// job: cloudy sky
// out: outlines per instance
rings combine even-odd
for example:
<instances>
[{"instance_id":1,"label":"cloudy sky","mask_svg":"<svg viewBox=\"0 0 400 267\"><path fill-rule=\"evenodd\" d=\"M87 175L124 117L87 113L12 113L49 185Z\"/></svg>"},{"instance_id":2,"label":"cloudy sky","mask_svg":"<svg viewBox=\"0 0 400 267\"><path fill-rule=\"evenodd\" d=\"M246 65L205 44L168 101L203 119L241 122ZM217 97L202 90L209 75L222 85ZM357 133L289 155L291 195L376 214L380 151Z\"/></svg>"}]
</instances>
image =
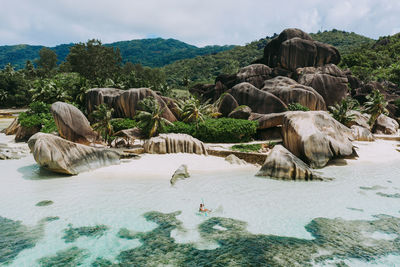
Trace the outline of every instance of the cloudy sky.
<instances>
[{"instance_id":1,"label":"cloudy sky","mask_svg":"<svg viewBox=\"0 0 400 267\"><path fill-rule=\"evenodd\" d=\"M51 46L63 43L84 42L92 38L100 39L104 43L153 37L174 38L199 46L211 44L244 44L257 39L277 33L288 27L298 27L310 33L334 28L358 33L374 38L400 32L400 0L394 0L273 0L109 0L0 0L0 45L21 44L39 44Z\"/></svg>"}]
</instances>

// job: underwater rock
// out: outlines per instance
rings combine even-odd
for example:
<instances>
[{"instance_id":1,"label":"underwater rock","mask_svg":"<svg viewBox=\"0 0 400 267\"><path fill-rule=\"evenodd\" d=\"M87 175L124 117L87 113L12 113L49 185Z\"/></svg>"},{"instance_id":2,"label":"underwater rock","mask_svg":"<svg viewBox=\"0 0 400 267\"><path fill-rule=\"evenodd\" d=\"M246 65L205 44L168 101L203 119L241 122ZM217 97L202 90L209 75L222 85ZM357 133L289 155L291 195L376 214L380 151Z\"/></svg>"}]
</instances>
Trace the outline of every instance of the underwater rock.
<instances>
[{"instance_id":1,"label":"underwater rock","mask_svg":"<svg viewBox=\"0 0 400 267\"><path fill-rule=\"evenodd\" d=\"M125 228L121 228L118 233L117 235L119 238L126 239L130 240L138 238L137 237L137 232L129 230L130 229Z\"/></svg>"},{"instance_id":2,"label":"underwater rock","mask_svg":"<svg viewBox=\"0 0 400 267\"><path fill-rule=\"evenodd\" d=\"M73 228L71 224L68 224L69 228L65 229L63 238L67 244L75 241L77 239L82 236L91 237L97 237L95 238L101 237L108 229L109 231L109 227L105 225L87 226L75 228Z\"/></svg>"},{"instance_id":3,"label":"underwater rock","mask_svg":"<svg viewBox=\"0 0 400 267\"><path fill-rule=\"evenodd\" d=\"M43 235L43 223L39 223L39 225L35 227L30 227L23 225L20 221L16 221L2 217L0 215L0 265L5 264L9 264L17 257L19 253L26 249L29 249L34 247L38 241Z\"/></svg>"},{"instance_id":4,"label":"underwater rock","mask_svg":"<svg viewBox=\"0 0 400 267\"><path fill-rule=\"evenodd\" d=\"M279 179L286 180L301 180L305 181L318 180L323 180L323 178L318 175L302 161L291 153L285 148L281 145L275 145L268 155L263 165L259 171L255 176L261 176Z\"/></svg>"},{"instance_id":5,"label":"underwater rock","mask_svg":"<svg viewBox=\"0 0 400 267\"><path fill-rule=\"evenodd\" d=\"M44 206L48 206L53 204L54 202L50 200L46 200L38 202L35 206L41 206L39 207Z\"/></svg>"},{"instance_id":6,"label":"underwater rock","mask_svg":"<svg viewBox=\"0 0 400 267\"><path fill-rule=\"evenodd\" d=\"M392 194L388 194L380 192L377 192L376 195L378 195L382 197L391 198L400 198L400 194L398 193Z\"/></svg>"},{"instance_id":7,"label":"underwater rock","mask_svg":"<svg viewBox=\"0 0 400 267\"><path fill-rule=\"evenodd\" d=\"M190 174L188 173L188 169L187 165L183 164L174 172L170 181L171 185L174 185L178 180L182 180L190 177Z\"/></svg>"},{"instance_id":8,"label":"underwater rock","mask_svg":"<svg viewBox=\"0 0 400 267\"><path fill-rule=\"evenodd\" d=\"M77 266L82 265L83 261L89 256L89 252L85 249L83 249L79 248L75 246L70 248L63 250L57 252L56 255L45 257L39 258L38 263L43 267L52 267L73 266Z\"/></svg>"},{"instance_id":9,"label":"underwater rock","mask_svg":"<svg viewBox=\"0 0 400 267\"><path fill-rule=\"evenodd\" d=\"M86 171L106 166L120 163L120 154L116 151L108 149L96 148L74 143L56 136L49 134L41 133L37 133L29 139L28 144L35 160L39 165L54 172L73 175Z\"/></svg>"},{"instance_id":10,"label":"underwater rock","mask_svg":"<svg viewBox=\"0 0 400 267\"><path fill-rule=\"evenodd\" d=\"M167 134L161 134L148 140L144 144L144 152L154 154L179 153L189 153L198 154L203 155L201 154L207 155L207 152L203 142L187 134L182 134L171 133Z\"/></svg>"}]
</instances>

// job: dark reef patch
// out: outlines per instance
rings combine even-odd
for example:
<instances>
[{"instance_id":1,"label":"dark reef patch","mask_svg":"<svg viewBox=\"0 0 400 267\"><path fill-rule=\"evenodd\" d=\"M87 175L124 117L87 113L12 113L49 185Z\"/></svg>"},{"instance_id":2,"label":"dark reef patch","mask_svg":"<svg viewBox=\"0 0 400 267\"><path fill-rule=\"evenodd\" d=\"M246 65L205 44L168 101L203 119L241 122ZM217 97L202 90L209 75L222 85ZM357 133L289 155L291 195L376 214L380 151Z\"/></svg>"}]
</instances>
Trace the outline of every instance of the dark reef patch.
<instances>
[{"instance_id":1,"label":"dark reef patch","mask_svg":"<svg viewBox=\"0 0 400 267\"><path fill-rule=\"evenodd\" d=\"M363 190L368 190L373 191L382 189L386 189L388 187L378 186L380 185L375 185L370 187L362 186L358 187Z\"/></svg>"},{"instance_id":2,"label":"dark reef patch","mask_svg":"<svg viewBox=\"0 0 400 267\"><path fill-rule=\"evenodd\" d=\"M2 217L0 215L0 264L8 264L12 262L18 255L22 251L34 247L38 241L43 235L43 229L44 224L40 223L34 227L30 227L23 225L20 221L16 221Z\"/></svg>"},{"instance_id":3,"label":"dark reef patch","mask_svg":"<svg viewBox=\"0 0 400 267\"><path fill-rule=\"evenodd\" d=\"M107 267L112 266L112 262L106 259L102 258L96 258L96 260L90 265L93 267Z\"/></svg>"},{"instance_id":4,"label":"dark reef patch","mask_svg":"<svg viewBox=\"0 0 400 267\"><path fill-rule=\"evenodd\" d=\"M42 258L38 260L38 263L43 267L54 267L77 266L82 265L83 262L89 255L88 251L84 249L81 249L77 247L73 247L63 250L57 252L56 255L45 257Z\"/></svg>"},{"instance_id":5,"label":"dark reef patch","mask_svg":"<svg viewBox=\"0 0 400 267\"><path fill-rule=\"evenodd\" d=\"M175 229L182 229L182 223L175 218L180 212L166 214L155 212L149 212L144 215L147 220L157 223L158 227L151 231L134 235L143 244L136 248L121 252L117 258L118 262L114 266L156 266L169 264L173 266L311 266L315 264L328 262L340 266L346 266L343 260L354 259L370 262L388 254L400 254L400 219L389 216L375 216L377 220L367 221L358 220L350 221L339 219L315 218L305 228L315 238L311 240L270 235L252 234L246 230L247 224L237 220L226 218L213 217L202 223L198 228L202 239L219 244L219 248L199 250L192 244L178 244L171 236L171 231ZM398 236L392 240L371 238L371 234L377 231ZM220 226L227 230L219 230Z\"/></svg>"},{"instance_id":6,"label":"dark reef patch","mask_svg":"<svg viewBox=\"0 0 400 267\"><path fill-rule=\"evenodd\" d=\"M388 194L380 192L377 192L376 195L378 195L382 197L393 198L400 198L400 194L398 193L392 194Z\"/></svg>"},{"instance_id":7,"label":"dark reef patch","mask_svg":"<svg viewBox=\"0 0 400 267\"><path fill-rule=\"evenodd\" d=\"M350 207L347 207L348 210L356 211L363 212L365 211L362 209Z\"/></svg>"},{"instance_id":8,"label":"dark reef patch","mask_svg":"<svg viewBox=\"0 0 400 267\"><path fill-rule=\"evenodd\" d=\"M34 206L39 206L39 207L52 205L54 202L50 200L44 200L39 202Z\"/></svg>"},{"instance_id":9,"label":"dark reef patch","mask_svg":"<svg viewBox=\"0 0 400 267\"><path fill-rule=\"evenodd\" d=\"M67 244L75 241L77 239L82 236L93 237L97 237L97 238L103 235L109 228L109 227L105 225L87 226L75 228L73 228L71 224L68 224L69 228L65 229L63 238Z\"/></svg>"},{"instance_id":10,"label":"dark reef patch","mask_svg":"<svg viewBox=\"0 0 400 267\"><path fill-rule=\"evenodd\" d=\"M130 240L138 238L137 236L137 232L132 231L126 228L121 228L117 234L118 237L123 239L127 239Z\"/></svg>"}]
</instances>

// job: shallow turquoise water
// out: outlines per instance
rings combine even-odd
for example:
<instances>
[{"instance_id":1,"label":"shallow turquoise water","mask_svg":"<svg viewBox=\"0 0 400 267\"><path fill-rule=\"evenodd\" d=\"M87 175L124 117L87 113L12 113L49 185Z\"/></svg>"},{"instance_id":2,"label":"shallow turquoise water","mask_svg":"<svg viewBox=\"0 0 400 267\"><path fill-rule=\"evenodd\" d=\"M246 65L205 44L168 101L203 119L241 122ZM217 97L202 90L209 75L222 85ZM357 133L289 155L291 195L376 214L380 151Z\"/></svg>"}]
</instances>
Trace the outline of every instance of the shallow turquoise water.
<instances>
[{"instance_id":1,"label":"shallow turquoise water","mask_svg":"<svg viewBox=\"0 0 400 267\"><path fill-rule=\"evenodd\" d=\"M109 167L71 177L56 175L39 169L30 155L22 160L0 161L0 217L1 236L7 242L0 240L0 265L15 266L100 266L114 263L146 265L230 265L269 264L285 266L293 264L327 266L338 263L353 266L394 266L400 264L400 234L395 234L400 224L397 220L400 215L400 158L395 158L384 163L374 164L368 162L344 166L331 166L324 170L325 176L337 178L331 182L285 182L254 177L255 170L213 171L192 172L192 177L171 187L169 183L170 171L160 175L144 176L139 171L139 161L152 160L151 154L140 160ZM210 217L196 216L196 210L203 199L207 207L219 210ZM52 205L36 206L37 202L51 199ZM178 155L180 165L186 155ZM394 217L376 217L383 214ZM154 156L154 169L158 165Z\"/></svg>"}]
</instances>

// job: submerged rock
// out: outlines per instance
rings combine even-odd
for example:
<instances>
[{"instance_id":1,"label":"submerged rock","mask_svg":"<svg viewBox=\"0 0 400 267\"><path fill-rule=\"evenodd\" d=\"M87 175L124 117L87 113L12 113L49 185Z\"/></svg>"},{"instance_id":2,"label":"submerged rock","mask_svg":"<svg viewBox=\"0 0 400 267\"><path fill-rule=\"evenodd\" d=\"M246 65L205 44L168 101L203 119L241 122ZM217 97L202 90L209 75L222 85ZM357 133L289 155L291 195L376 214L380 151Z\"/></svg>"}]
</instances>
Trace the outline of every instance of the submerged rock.
<instances>
[{"instance_id":1,"label":"submerged rock","mask_svg":"<svg viewBox=\"0 0 400 267\"><path fill-rule=\"evenodd\" d=\"M326 111L313 111L305 112L297 111L295 112L287 112L284 117L282 126L283 144L289 151L307 163L313 168L320 168L325 166L330 159L342 157L350 156L355 154L351 141L353 137L351 130L334 119Z\"/></svg>"},{"instance_id":2,"label":"submerged rock","mask_svg":"<svg viewBox=\"0 0 400 267\"><path fill-rule=\"evenodd\" d=\"M29 139L28 144L35 160L39 165L54 172L73 175L86 171L106 166L120 163L120 154L113 150L91 147L71 142L54 135L42 133L37 133Z\"/></svg>"},{"instance_id":3,"label":"submerged rock","mask_svg":"<svg viewBox=\"0 0 400 267\"><path fill-rule=\"evenodd\" d=\"M89 253L88 250L79 248L75 246L72 247L64 250L58 251L55 255L51 256L43 257L38 260L38 262L42 267L69 266L78 266L82 265L85 259L89 257Z\"/></svg>"},{"instance_id":4,"label":"submerged rock","mask_svg":"<svg viewBox=\"0 0 400 267\"><path fill-rule=\"evenodd\" d=\"M37 205L34 206L39 206L39 207L52 205L54 202L50 200L45 200L41 201L35 204Z\"/></svg>"},{"instance_id":5,"label":"submerged rock","mask_svg":"<svg viewBox=\"0 0 400 267\"><path fill-rule=\"evenodd\" d=\"M287 150L287 149L280 145L275 145L269 154L266 160L256 176L263 176L267 177L280 179L285 180L301 180L305 181L318 180L324 180L318 175L302 161Z\"/></svg>"},{"instance_id":6,"label":"submerged rock","mask_svg":"<svg viewBox=\"0 0 400 267\"><path fill-rule=\"evenodd\" d=\"M51 105L51 112L55 121L58 131L61 137L70 141L74 142L88 145L95 142L98 138L98 134L92 129L89 122L82 112L77 108L70 104L62 102L56 102Z\"/></svg>"},{"instance_id":7,"label":"submerged rock","mask_svg":"<svg viewBox=\"0 0 400 267\"><path fill-rule=\"evenodd\" d=\"M64 230L65 235L63 237L66 243L70 243L76 241L79 237L83 236L90 237L95 237L97 238L101 236L108 230L109 230L109 227L105 225L87 226L75 228L71 227L73 226L68 224L69 228Z\"/></svg>"},{"instance_id":8,"label":"submerged rock","mask_svg":"<svg viewBox=\"0 0 400 267\"><path fill-rule=\"evenodd\" d=\"M174 172L170 181L171 185L174 185L178 180L182 180L190 177L189 172L188 174L188 169L187 165L183 164Z\"/></svg>"},{"instance_id":9,"label":"submerged rock","mask_svg":"<svg viewBox=\"0 0 400 267\"><path fill-rule=\"evenodd\" d=\"M207 155L207 152L204 143L195 138L191 136L186 134L181 134L171 133L169 134L161 134L148 140L144 144L144 149L146 153L156 154L177 153L185 153L202 154Z\"/></svg>"}]
</instances>

